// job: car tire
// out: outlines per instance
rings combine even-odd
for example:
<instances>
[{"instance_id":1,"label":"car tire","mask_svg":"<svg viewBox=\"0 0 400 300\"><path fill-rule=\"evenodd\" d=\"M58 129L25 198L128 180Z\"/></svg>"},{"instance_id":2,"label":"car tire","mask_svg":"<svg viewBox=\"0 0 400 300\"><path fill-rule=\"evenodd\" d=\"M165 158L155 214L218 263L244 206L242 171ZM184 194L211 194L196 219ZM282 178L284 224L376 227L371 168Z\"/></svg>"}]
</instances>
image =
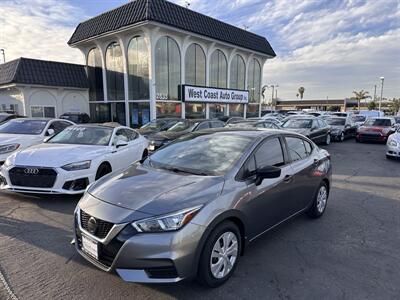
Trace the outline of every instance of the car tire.
<instances>
[{"instance_id":1,"label":"car tire","mask_svg":"<svg viewBox=\"0 0 400 300\"><path fill-rule=\"evenodd\" d=\"M361 139L356 137L356 142L358 143L362 143L362 140Z\"/></svg>"},{"instance_id":2,"label":"car tire","mask_svg":"<svg viewBox=\"0 0 400 300\"><path fill-rule=\"evenodd\" d=\"M203 248L199 263L198 282L203 285L214 288L224 284L233 274L237 266L239 259L242 245L240 232L237 226L232 221L225 221L217 226L208 237ZM229 253L227 253L227 249L231 249ZM227 244L224 243L228 240Z\"/></svg>"},{"instance_id":3,"label":"car tire","mask_svg":"<svg viewBox=\"0 0 400 300\"><path fill-rule=\"evenodd\" d=\"M102 177L110 173L111 173L111 167L107 164L104 163L100 165L96 173L96 177L95 178L96 181Z\"/></svg>"},{"instance_id":4,"label":"car tire","mask_svg":"<svg viewBox=\"0 0 400 300\"><path fill-rule=\"evenodd\" d=\"M328 134L327 135L324 142L325 145L329 145L331 141L331 136L332 135Z\"/></svg>"},{"instance_id":5,"label":"car tire","mask_svg":"<svg viewBox=\"0 0 400 300\"><path fill-rule=\"evenodd\" d=\"M322 182L319 187L314 197L313 202L309 208L307 212L307 215L311 218L317 218L321 217L324 213L326 209L328 199L329 195L329 190L327 184L324 182Z\"/></svg>"},{"instance_id":6,"label":"car tire","mask_svg":"<svg viewBox=\"0 0 400 300\"><path fill-rule=\"evenodd\" d=\"M341 142L344 142L345 138L345 136L343 132L342 132L339 138L340 143Z\"/></svg>"},{"instance_id":7,"label":"car tire","mask_svg":"<svg viewBox=\"0 0 400 300\"><path fill-rule=\"evenodd\" d=\"M386 159L391 160L393 159L393 157L389 155L386 155Z\"/></svg>"}]
</instances>

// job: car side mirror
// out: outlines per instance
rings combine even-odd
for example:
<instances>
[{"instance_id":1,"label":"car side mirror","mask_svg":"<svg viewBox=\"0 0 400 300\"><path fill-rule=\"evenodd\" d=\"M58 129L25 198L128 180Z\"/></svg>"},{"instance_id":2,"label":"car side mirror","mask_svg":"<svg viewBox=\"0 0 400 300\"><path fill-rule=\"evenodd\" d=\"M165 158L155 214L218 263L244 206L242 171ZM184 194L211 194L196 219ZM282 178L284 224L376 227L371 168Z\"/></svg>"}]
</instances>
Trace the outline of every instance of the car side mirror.
<instances>
[{"instance_id":1,"label":"car side mirror","mask_svg":"<svg viewBox=\"0 0 400 300\"><path fill-rule=\"evenodd\" d=\"M54 129L51 129L51 128L46 131L46 136L50 136L50 137L54 135L55 133Z\"/></svg>"},{"instance_id":2,"label":"car side mirror","mask_svg":"<svg viewBox=\"0 0 400 300\"><path fill-rule=\"evenodd\" d=\"M277 167L271 166L266 166L256 170L256 185L260 185L264 179L270 179L279 178L281 175L281 169Z\"/></svg>"},{"instance_id":3,"label":"car side mirror","mask_svg":"<svg viewBox=\"0 0 400 300\"><path fill-rule=\"evenodd\" d=\"M116 144L116 148L118 148L123 147L128 145L128 143L124 141L120 140L118 140Z\"/></svg>"},{"instance_id":4,"label":"car side mirror","mask_svg":"<svg viewBox=\"0 0 400 300\"><path fill-rule=\"evenodd\" d=\"M45 143L49 141L51 137L49 136L48 136L44 138L43 141Z\"/></svg>"}]
</instances>

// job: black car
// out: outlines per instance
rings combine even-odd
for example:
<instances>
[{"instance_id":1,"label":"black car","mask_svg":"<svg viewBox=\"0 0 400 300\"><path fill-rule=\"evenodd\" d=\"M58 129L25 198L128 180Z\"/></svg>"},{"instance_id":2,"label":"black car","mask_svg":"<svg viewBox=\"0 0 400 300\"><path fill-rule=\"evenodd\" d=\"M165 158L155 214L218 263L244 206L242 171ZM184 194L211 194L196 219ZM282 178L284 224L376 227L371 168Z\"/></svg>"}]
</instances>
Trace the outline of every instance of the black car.
<instances>
[{"instance_id":1,"label":"black car","mask_svg":"<svg viewBox=\"0 0 400 300\"><path fill-rule=\"evenodd\" d=\"M235 122L244 120L244 118L242 117L237 117L221 116L223 117L219 117L218 120L225 122L225 124L229 124Z\"/></svg>"},{"instance_id":2,"label":"black car","mask_svg":"<svg viewBox=\"0 0 400 300\"><path fill-rule=\"evenodd\" d=\"M188 133L212 128L221 128L225 126L225 123L217 119L213 120L206 120L202 119L194 120L189 120L185 119L178 122L173 126L166 131L160 132L152 135L148 137L150 142L148 148L149 152L155 151L155 150Z\"/></svg>"},{"instance_id":3,"label":"black car","mask_svg":"<svg viewBox=\"0 0 400 300\"><path fill-rule=\"evenodd\" d=\"M310 116L311 117L303 116L299 116L299 117L287 119L282 125L283 129L296 132L304 135L312 140L316 143L323 143L329 146L331 139L331 128L324 119Z\"/></svg>"},{"instance_id":4,"label":"black car","mask_svg":"<svg viewBox=\"0 0 400 300\"><path fill-rule=\"evenodd\" d=\"M177 123L181 121L183 121L183 119L179 118L160 118L162 119L157 119L153 120L146 124L141 127L138 131L140 134L146 137L159 132L166 131Z\"/></svg>"},{"instance_id":5,"label":"black car","mask_svg":"<svg viewBox=\"0 0 400 300\"><path fill-rule=\"evenodd\" d=\"M63 119L71 121L75 123L76 124L83 124L90 123L91 120L88 114L84 113L76 112L69 112L62 114L59 119Z\"/></svg>"},{"instance_id":6,"label":"black car","mask_svg":"<svg viewBox=\"0 0 400 300\"><path fill-rule=\"evenodd\" d=\"M268 119L266 120L244 120L231 123L226 126L229 127L237 127L246 128L252 127L259 128L278 129L282 128L273 121Z\"/></svg>"},{"instance_id":7,"label":"black car","mask_svg":"<svg viewBox=\"0 0 400 300\"><path fill-rule=\"evenodd\" d=\"M0 114L0 125L5 123L12 119L19 118L23 117L21 116L16 115L18 114L1 113Z\"/></svg>"},{"instance_id":8,"label":"black car","mask_svg":"<svg viewBox=\"0 0 400 300\"><path fill-rule=\"evenodd\" d=\"M355 137L357 132L357 127L355 123L353 121L351 117L332 117L325 120L331 127L331 135L332 139L339 140L337 141L343 142L346 138L351 137Z\"/></svg>"}]
</instances>

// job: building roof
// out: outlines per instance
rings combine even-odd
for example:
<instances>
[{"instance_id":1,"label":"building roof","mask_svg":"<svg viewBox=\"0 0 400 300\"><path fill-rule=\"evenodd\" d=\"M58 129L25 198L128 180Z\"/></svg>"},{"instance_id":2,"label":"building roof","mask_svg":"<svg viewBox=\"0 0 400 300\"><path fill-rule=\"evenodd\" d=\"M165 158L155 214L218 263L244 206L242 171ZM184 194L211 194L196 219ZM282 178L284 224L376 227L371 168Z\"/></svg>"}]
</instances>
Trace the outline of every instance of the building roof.
<instances>
[{"instance_id":1,"label":"building roof","mask_svg":"<svg viewBox=\"0 0 400 300\"><path fill-rule=\"evenodd\" d=\"M0 85L15 83L23 84L51 86L64 87L85 88L89 87L86 73L83 65L72 64L59 62L41 60L25 58L20 58L0 65Z\"/></svg>"},{"instance_id":2,"label":"building roof","mask_svg":"<svg viewBox=\"0 0 400 300\"><path fill-rule=\"evenodd\" d=\"M272 56L277 56L268 41L264 37L228 24L191 10L164 0L135 0L117 8L104 13L79 24L67 44L72 45L89 38L117 30L125 27L131 25L146 21L153 21L177 28L241 47Z\"/></svg>"}]
</instances>

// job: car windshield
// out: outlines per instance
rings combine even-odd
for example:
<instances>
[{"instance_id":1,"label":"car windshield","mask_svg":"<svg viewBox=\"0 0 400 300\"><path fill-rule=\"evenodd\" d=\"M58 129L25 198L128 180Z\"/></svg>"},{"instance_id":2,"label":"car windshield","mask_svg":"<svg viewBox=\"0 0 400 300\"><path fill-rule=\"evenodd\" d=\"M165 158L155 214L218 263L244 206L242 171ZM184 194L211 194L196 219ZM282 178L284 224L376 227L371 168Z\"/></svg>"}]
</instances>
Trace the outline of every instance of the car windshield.
<instances>
[{"instance_id":1,"label":"car windshield","mask_svg":"<svg viewBox=\"0 0 400 300\"><path fill-rule=\"evenodd\" d=\"M289 119L281 126L284 128L311 128L312 124L312 120L308 119Z\"/></svg>"},{"instance_id":2,"label":"car windshield","mask_svg":"<svg viewBox=\"0 0 400 300\"><path fill-rule=\"evenodd\" d=\"M383 126L381 127L387 126L391 126L391 122L390 119L368 119L365 123L364 125L367 126L379 126L377 127Z\"/></svg>"},{"instance_id":3,"label":"car windshield","mask_svg":"<svg viewBox=\"0 0 400 300\"><path fill-rule=\"evenodd\" d=\"M354 122L363 122L367 119L366 118L365 116L360 116L360 115L358 116L354 116L353 119Z\"/></svg>"},{"instance_id":4,"label":"car windshield","mask_svg":"<svg viewBox=\"0 0 400 300\"><path fill-rule=\"evenodd\" d=\"M166 123L168 123L164 120L154 120L142 126L141 129L154 129L158 130L165 126Z\"/></svg>"},{"instance_id":5,"label":"car windshield","mask_svg":"<svg viewBox=\"0 0 400 300\"><path fill-rule=\"evenodd\" d=\"M199 175L222 175L232 168L232 167L242 156L244 152L252 143L253 139L246 136L234 135L226 133L206 134L199 134L187 136L176 141L154 153L149 160L152 167L168 169L177 172L184 172Z\"/></svg>"},{"instance_id":6,"label":"car windshield","mask_svg":"<svg viewBox=\"0 0 400 300\"><path fill-rule=\"evenodd\" d=\"M167 130L169 132L173 132L188 131L195 126L195 124L187 122L180 121Z\"/></svg>"},{"instance_id":7,"label":"car windshield","mask_svg":"<svg viewBox=\"0 0 400 300\"><path fill-rule=\"evenodd\" d=\"M113 128L104 127L86 126L72 126L67 128L49 140L47 143L62 144L92 145L103 146L108 145L111 138L113 132Z\"/></svg>"},{"instance_id":8,"label":"car windshield","mask_svg":"<svg viewBox=\"0 0 400 300\"><path fill-rule=\"evenodd\" d=\"M79 121L79 115L74 115L70 114L72 115L64 115L60 116L60 119L64 119L69 120L75 123L79 123L80 119Z\"/></svg>"},{"instance_id":9,"label":"car windshield","mask_svg":"<svg viewBox=\"0 0 400 300\"><path fill-rule=\"evenodd\" d=\"M0 126L0 133L13 134L38 135L42 133L48 122L47 120L34 120L20 119L16 119L8 122Z\"/></svg>"},{"instance_id":10,"label":"car windshield","mask_svg":"<svg viewBox=\"0 0 400 300\"><path fill-rule=\"evenodd\" d=\"M345 119L337 118L332 118L330 119L326 119L326 121L329 125L338 126L344 126L345 124L346 119L345 121Z\"/></svg>"}]
</instances>

